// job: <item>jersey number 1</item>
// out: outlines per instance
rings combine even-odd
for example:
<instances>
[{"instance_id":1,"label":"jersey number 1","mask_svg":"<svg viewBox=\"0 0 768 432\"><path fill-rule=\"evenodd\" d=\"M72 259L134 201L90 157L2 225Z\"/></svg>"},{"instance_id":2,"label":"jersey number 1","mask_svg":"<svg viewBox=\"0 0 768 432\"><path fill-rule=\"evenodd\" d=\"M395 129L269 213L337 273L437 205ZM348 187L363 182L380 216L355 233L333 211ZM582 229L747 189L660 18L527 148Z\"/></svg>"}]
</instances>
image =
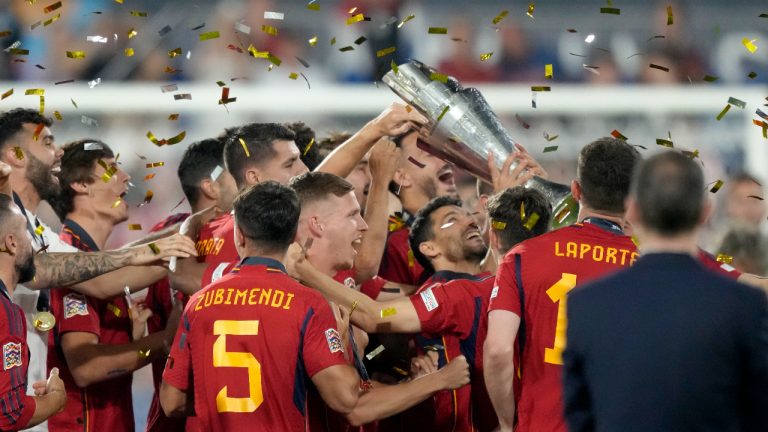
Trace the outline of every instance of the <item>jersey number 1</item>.
<instances>
[{"instance_id":1,"label":"jersey number 1","mask_svg":"<svg viewBox=\"0 0 768 432\"><path fill-rule=\"evenodd\" d=\"M228 397L228 387L224 386L218 393L216 397L217 412L224 412L245 413L255 411L263 401L263 396L261 380L261 366L251 352L227 352L226 347L226 335L251 336L258 336L259 320L236 321L232 320L216 320L214 324L214 335L218 336L213 345L213 367L225 367L248 368L248 377L249 397Z\"/></svg>"},{"instance_id":2,"label":"jersey number 1","mask_svg":"<svg viewBox=\"0 0 768 432\"><path fill-rule=\"evenodd\" d=\"M566 309L566 294L575 287L577 278L576 274L566 273L562 273L562 278L549 288L546 293L554 303L558 303L558 307L554 340L552 348L545 348L544 359L545 363L563 365L562 354L565 347L567 322Z\"/></svg>"}]
</instances>

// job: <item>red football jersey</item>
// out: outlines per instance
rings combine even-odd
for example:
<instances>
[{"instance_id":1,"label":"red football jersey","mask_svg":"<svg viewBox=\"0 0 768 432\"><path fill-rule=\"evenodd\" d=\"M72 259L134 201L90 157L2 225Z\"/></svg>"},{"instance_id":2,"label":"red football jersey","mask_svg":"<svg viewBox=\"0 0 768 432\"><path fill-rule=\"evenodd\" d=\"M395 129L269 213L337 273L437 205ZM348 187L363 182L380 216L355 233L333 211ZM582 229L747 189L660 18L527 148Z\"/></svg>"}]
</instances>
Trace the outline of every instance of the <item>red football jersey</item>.
<instances>
[{"instance_id":1,"label":"red football jersey","mask_svg":"<svg viewBox=\"0 0 768 432\"><path fill-rule=\"evenodd\" d=\"M201 228L196 244L196 248L198 253L198 261L210 264L218 264L224 262L236 262L240 259L234 243L234 216L231 212L215 218Z\"/></svg>"},{"instance_id":2,"label":"red football jersey","mask_svg":"<svg viewBox=\"0 0 768 432\"><path fill-rule=\"evenodd\" d=\"M435 424L434 431L451 431L458 430L493 431L499 424L492 406L484 384L482 349L487 332L487 312L489 298L494 284L494 277L488 273L477 275L444 271L438 271L410 299L419 317L424 337L417 338L424 349L431 346L438 349L440 368L457 356L464 355L470 365L471 383L453 391L442 391L433 396Z\"/></svg>"},{"instance_id":3,"label":"red football jersey","mask_svg":"<svg viewBox=\"0 0 768 432\"><path fill-rule=\"evenodd\" d=\"M492 293L489 310L507 310L523 318L517 339L519 351L522 344L521 382L517 404L518 426L516 430L523 432L566 431L566 426L563 417L562 394L562 352L565 346L566 322L565 298L569 291L579 285L629 266L638 258L635 244L613 223L598 218L595 223L585 222L562 228L525 241L514 247L504 258L497 272L496 283Z\"/></svg>"},{"instance_id":4,"label":"red football jersey","mask_svg":"<svg viewBox=\"0 0 768 432\"><path fill-rule=\"evenodd\" d=\"M389 233L385 249L385 252L380 265L379 276L386 280L398 283L416 286L421 284L421 279L424 269L415 259L413 253L410 248L408 239L409 231L407 225Z\"/></svg>"},{"instance_id":5,"label":"red football jersey","mask_svg":"<svg viewBox=\"0 0 768 432\"><path fill-rule=\"evenodd\" d=\"M166 360L158 358L151 363L155 391L148 412L147 418L146 431L167 432L177 431L181 432L185 431L185 419L169 418L163 412L159 402L159 389ZM149 286L145 302L146 307L152 310L153 314L147 322L149 334L164 330L172 309L171 290L168 278L164 278ZM168 217L154 226L149 232L156 232L161 231L168 227L184 221L190 215L186 213L178 213Z\"/></svg>"},{"instance_id":6,"label":"red football jersey","mask_svg":"<svg viewBox=\"0 0 768 432\"><path fill-rule=\"evenodd\" d=\"M363 282L360 284L356 284L355 279L356 273L356 269L352 268L353 269L339 271L333 276L334 280L341 283L350 288L359 290L362 293L375 300L378 297L387 281L383 277L376 276Z\"/></svg>"},{"instance_id":7,"label":"red football jersey","mask_svg":"<svg viewBox=\"0 0 768 432\"><path fill-rule=\"evenodd\" d=\"M78 293L66 288L51 290L51 311L56 318L56 327L49 335L48 370L57 366L67 391L67 403L63 411L49 418L48 425L49 431L68 431L77 430L88 431L131 432L135 430L134 424L131 387L132 383L132 374L124 374L81 388L77 387L67 365L61 349L61 337L68 332L85 332L97 335L100 344L118 345L129 344L132 340L131 332L132 326L124 296L118 296L110 300L100 300ZM60 236L63 241L85 251L98 251L97 247L89 235L77 223L65 219Z\"/></svg>"},{"instance_id":8,"label":"red football jersey","mask_svg":"<svg viewBox=\"0 0 768 432\"><path fill-rule=\"evenodd\" d=\"M7 291L4 283L0 280L0 304L2 304L0 315L0 345L2 349L2 373L0 373L0 423L0 430L7 431L24 429L32 418L36 408L36 402L33 397L26 395L27 379L27 373L29 365L30 354L26 339L26 320L22 308L14 303Z\"/></svg>"},{"instance_id":9,"label":"red football jersey","mask_svg":"<svg viewBox=\"0 0 768 432\"><path fill-rule=\"evenodd\" d=\"M736 269L729 264L720 262L711 254L699 248L698 260L707 268L717 273L730 278L737 279L741 276L742 272Z\"/></svg>"},{"instance_id":10,"label":"red football jersey","mask_svg":"<svg viewBox=\"0 0 768 432\"><path fill-rule=\"evenodd\" d=\"M163 377L165 382L186 391L192 383L194 390L195 411L202 428L207 431L259 430L304 431L308 379L323 369L337 365L346 365L342 344L330 306L319 293L301 285L287 275L281 263L267 258L249 257L225 276L193 295L188 303L174 341Z\"/></svg>"}]
</instances>

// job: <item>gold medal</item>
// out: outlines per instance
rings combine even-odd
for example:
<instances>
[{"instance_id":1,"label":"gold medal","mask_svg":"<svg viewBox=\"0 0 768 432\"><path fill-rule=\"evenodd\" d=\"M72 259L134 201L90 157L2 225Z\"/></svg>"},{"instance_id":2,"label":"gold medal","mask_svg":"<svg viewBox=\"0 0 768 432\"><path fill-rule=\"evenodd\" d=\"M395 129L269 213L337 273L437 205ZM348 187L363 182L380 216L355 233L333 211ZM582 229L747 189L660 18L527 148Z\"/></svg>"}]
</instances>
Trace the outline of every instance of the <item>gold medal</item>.
<instances>
[{"instance_id":1,"label":"gold medal","mask_svg":"<svg viewBox=\"0 0 768 432\"><path fill-rule=\"evenodd\" d=\"M51 330L55 326L56 320L53 314L47 311L39 311L34 317L34 325L37 330L42 331L47 331Z\"/></svg>"}]
</instances>

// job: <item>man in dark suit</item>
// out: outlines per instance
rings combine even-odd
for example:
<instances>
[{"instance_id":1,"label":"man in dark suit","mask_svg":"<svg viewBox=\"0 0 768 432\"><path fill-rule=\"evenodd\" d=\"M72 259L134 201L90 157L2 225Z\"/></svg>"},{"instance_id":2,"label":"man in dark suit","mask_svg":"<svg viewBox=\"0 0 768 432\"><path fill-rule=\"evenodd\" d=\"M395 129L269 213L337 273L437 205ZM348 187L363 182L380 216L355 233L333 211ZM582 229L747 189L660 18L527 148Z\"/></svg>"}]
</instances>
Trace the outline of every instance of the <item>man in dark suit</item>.
<instances>
[{"instance_id":1,"label":"man in dark suit","mask_svg":"<svg viewBox=\"0 0 768 432\"><path fill-rule=\"evenodd\" d=\"M627 204L627 216L634 227L642 255L633 267L573 291L568 298L567 346L564 354L565 416L571 431L768 431L768 302L764 293L704 269L695 259L697 233L712 209L704 195L703 174L696 163L679 153L667 152L651 157L637 169Z\"/></svg>"}]
</instances>

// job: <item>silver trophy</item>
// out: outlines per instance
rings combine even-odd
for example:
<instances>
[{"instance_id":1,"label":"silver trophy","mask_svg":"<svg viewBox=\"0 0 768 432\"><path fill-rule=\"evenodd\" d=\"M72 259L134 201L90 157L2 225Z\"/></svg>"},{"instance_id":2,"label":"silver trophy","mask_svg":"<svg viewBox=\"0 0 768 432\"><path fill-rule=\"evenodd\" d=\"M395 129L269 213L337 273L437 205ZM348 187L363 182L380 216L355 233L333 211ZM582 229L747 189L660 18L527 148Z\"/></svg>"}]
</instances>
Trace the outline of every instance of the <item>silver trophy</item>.
<instances>
[{"instance_id":1,"label":"silver trophy","mask_svg":"<svg viewBox=\"0 0 768 432\"><path fill-rule=\"evenodd\" d=\"M412 60L384 74L383 80L395 93L429 119L430 136L420 136L417 142L420 148L490 183L491 179L487 164L489 152L493 154L499 169L509 154L515 151L515 142L505 129L480 92L474 88L463 88L455 78L448 77L446 83L434 78L436 70L416 60ZM558 227L574 221L577 211L568 186L552 182L535 176L524 185L539 190L547 197L553 209L552 225Z\"/></svg>"}]
</instances>

